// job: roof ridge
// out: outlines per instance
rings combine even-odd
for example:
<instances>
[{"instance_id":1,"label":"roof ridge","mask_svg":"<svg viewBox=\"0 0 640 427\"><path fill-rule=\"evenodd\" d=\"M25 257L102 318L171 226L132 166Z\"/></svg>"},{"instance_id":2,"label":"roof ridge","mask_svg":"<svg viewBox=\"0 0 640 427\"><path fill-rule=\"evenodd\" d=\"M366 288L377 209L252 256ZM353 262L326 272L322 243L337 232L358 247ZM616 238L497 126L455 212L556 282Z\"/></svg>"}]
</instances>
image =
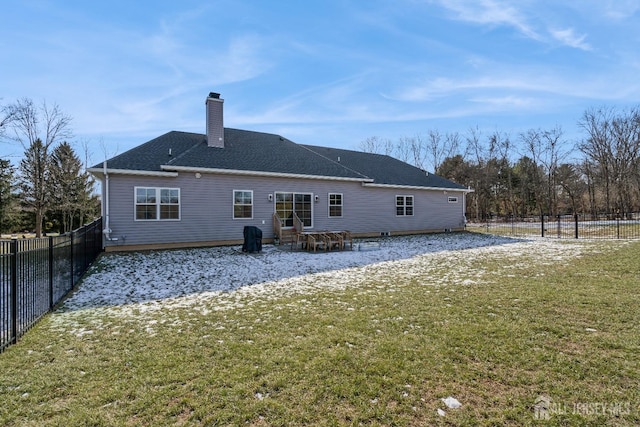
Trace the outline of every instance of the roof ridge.
<instances>
[{"instance_id":1,"label":"roof ridge","mask_svg":"<svg viewBox=\"0 0 640 427\"><path fill-rule=\"evenodd\" d=\"M204 142L205 141L198 141L190 147L185 150L177 156L173 157L170 161L165 164L170 165L175 162L176 162ZM200 134L192 133L196 135L200 135L204 136L204 134ZM183 132L186 133L191 133L189 132Z\"/></svg>"},{"instance_id":2,"label":"roof ridge","mask_svg":"<svg viewBox=\"0 0 640 427\"><path fill-rule=\"evenodd\" d=\"M305 144L296 144L314 154L323 158L349 171L357 174L366 179L374 179L370 177L357 170L347 167L341 163L323 155L315 151L311 148L309 148L313 146L303 145Z\"/></svg>"},{"instance_id":3,"label":"roof ridge","mask_svg":"<svg viewBox=\"0 0 640 427\"><path fill-rule=\"evenodd\" d=\"M313 150L313 147L316 147L320 149L327 150L340 151L344 152L353 153L357 155L367 155L380 157L384 157L388 158L408 164L411 166L414 166L408 163L389 154L378 153L359 150L330 147L315 145L304 144Z\"/></svg>"}]
</instances>

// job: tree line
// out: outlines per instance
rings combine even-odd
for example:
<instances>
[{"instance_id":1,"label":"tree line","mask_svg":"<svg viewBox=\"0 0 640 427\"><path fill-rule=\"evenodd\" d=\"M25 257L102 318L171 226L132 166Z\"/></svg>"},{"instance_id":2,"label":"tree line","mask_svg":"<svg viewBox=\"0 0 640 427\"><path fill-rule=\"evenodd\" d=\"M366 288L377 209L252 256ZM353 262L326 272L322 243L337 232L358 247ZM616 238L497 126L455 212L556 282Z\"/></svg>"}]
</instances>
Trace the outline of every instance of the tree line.
<instances>
[{"instance_id":1,"label":"tree line","mask_svg":"<svg viewBox=\"0 0 640 427\"><path fill-rule=\"evenodd\" d=\"M577 141L567 141L561 127L546 129L530 129L516 135L495 131L484 135L477 127L464 132L441 133L437 130L429 130L426 134L399 138L396 142L378 137L371 137L361 142L359 148L363 151L390 155L425 170L429 167L437 174L475 190L466 197L468 219L481 221L496 216L525 216L580 214L603 215L611 218L628 216L633 212L640 212L640 107L621 109L613 107L587 109L577 123L584 137Z\"/></svg>"},{"instance_id":2,"label":"tree line","mask_svg":"<svg viewBox=\"0 0 640 427\"><path fill-rule=\"evenodd\" d=\"M0 107L0 139L2 143L17 144L24 150L22 158L16 166L8 159L0 159L0 233L15 233L23 231L32 231L40 238L45 232L68 232L83 225L99 216L100 202L94 191L94 181L69 141L72 137L71 118L62 112L58 105L48 105L44 102L37 106L31 99L26 98Z\"/></svg>"}]
</instances>

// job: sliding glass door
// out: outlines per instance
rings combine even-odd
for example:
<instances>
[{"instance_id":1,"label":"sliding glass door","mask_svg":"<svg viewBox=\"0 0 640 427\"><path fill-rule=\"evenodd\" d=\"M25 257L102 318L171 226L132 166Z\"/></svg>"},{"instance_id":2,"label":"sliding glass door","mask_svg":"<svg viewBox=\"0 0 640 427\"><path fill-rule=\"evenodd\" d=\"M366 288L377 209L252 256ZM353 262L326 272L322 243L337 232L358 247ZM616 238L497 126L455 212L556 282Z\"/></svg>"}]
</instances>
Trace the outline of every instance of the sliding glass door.
<instances>
[{"instance_id":1,"label":"sliding glass door","mask_svg":"<svg viewBox=\"0 0 640 427\"><path fill-rule=\"evenodd\" d=\"M303 223L305 227L312 227L312 193L303 193L275 192L275 210L284 223L284 227L293 227L293 212L297 215Z\"/></svg>"}]
</instances>

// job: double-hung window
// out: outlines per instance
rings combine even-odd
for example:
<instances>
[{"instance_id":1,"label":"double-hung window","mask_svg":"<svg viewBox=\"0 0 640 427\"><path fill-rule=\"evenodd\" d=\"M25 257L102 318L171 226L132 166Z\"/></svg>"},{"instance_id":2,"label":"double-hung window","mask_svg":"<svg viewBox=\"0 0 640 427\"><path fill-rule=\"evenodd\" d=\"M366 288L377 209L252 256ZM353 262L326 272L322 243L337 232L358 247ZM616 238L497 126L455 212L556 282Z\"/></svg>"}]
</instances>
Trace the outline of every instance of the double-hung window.
<instances>
[{"instance_id":1,"label":"double-hung window","mask_svg":"<svg viewBox=\"0 0 640 427\"><path fill-rule=\"evenodd\" d=\"M233 195L234 199L233 204L233 219L251 219L253 215L253 191L249 190L234 190Z\"/></svg>"},{"instance_id":2,"label":"double-hung window","mask_svg":"<svg viewBox=\"0 0 640 427\"><path fill-rule=\"evenodd\" d=\"M180 220L180 189L176 188L135 187L135 220Z\"/></svg>"},{"instance_id":3,"label":"double-hung window","mask_svg":"<svg viewBox=\"0 0 640 427\"><path fill-rule=\"evenodd\" d=\"M396 216L413 216L414 200L413 196L409 195L396 195Z\"/></svg>"},{"instance_id":4,"label":"double-hung window","mask_svg":"<svg viewBox=\"0 0 640 427\"><path fill-rule=\"evenodd\" d=\"M328 212L329 217L342 217L343 213L343 195L338 193L329 193L329 214Z\"/></svg>"}]
</instances>

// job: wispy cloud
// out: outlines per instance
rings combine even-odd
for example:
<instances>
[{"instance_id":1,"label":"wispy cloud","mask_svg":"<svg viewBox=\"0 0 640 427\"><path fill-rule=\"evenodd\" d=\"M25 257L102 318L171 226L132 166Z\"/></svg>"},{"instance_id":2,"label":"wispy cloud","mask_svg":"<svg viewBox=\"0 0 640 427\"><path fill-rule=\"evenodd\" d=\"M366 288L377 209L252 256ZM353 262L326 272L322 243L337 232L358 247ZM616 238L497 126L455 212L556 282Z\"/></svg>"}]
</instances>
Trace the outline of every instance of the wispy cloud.
<instances>
[{"instance_id":1,"label":"wispy cloud","mask_svg":"<svg viewBox=\"0 0 640 427\"><path fill-rule=\"evenodd\" d=\"M526 17L517 9L508 3L495 0L436 0L436 2L453 13L456 19L483 25L502 26L512 27L522 34L529 38L540 41L541 37L532 27L527 21Z\"/></svg>"},{"instance_id":2,"label":"wispy cloud","mask_svg":"<svg viewBox=\"0 0 640 427\"><path fill-rule=\"evenodd\" d=\"M460 78L438 77L427 81L422 84L407 87L390 96L395 99L401 101L411 101L416 102L427 101L445 97L452 96L458 93L470 91L506 90L529 91L548 90L549 87L548 82L543 82L541 79L535 80L526 76L521 78L495 76L488 76L469 78Z\"/></svg>"},{"instance_id":3,"label":"wispy cloud","mask_svg":"<svg viewBox=\"0 0 640 427\"><path fill-rule=\"evenodd\" d=\"M231 82L236 82L251 79L268 71L272 64L270 60L262 53L270 49L265 49L265 38L255 35L248 34L231 39L226 50L216 58L215 62L219 63L220 80L226 83ZM210 65L215 67L215 63Z\"/></svg>"},{"instance_id":4,"label":"wispy cloud","mask_svg":"<svg viewBox=\"0 0 640 427\"><path fill-rule=\"evenodd\" d=\"M615 20L621 20L630 18L634 15L640 11L640 5L637 0L608 0L604 1L598 1L599 4L604 8L605 16Z\"/></svg>"},{"instance_id":5,"label":"wispy cloud","mask_svg":"<svg viewBox=\"0 0 640 427\"><path fill-rule=\"evenodd\" d=\"M556 28L545 30L546 25L544 21L549 18L526 9L526 3L519 3L520 9L509 2L497 0L435 0L442 6L454 14L455 19L482 25L511 27L526 37L541 42L558 41L566 46L587 51L592 50L591 45L584 40L588 37L584 34L577 34L573 28ZM606 9L608 15L627 16L631 12L631 8L615 8L611 4Z\"/></svg>"},{"instance_id":6,"label":"wispy cloud","mask_svg":"<svg viewBox=\"0 0 640 427\"><path fill-rule=\"evenodd\" d=\"M233 122L244 125L271 123L315 123L346 120L366 120L367 114L363 113L363 109L368 109L370 104L362 102L366 81L361 74L310 87L305 89L276 99L251 113L245 111L233 111Z\"/></svg>"},{"instance_id":7,"label":"wispy cloud","mask_svg":"<svg viewBox=\"0 0 640 427\"><path fill-rule=\"evenodd\" d=\"M535 97L526 97L511 95L500 97L476 97L469 99L469 101L487 106L500 111L507 109L515 108L519 109L528 108L541 104Z\"/></svg>"},{"instance_id":8,"label":"wispy cloud","mask_svg":"<svg viewBox=\"0 0 640 427\"><path fill-rule=\"evenodd\" d=\"M586 35L577 35L572 27L565 29L551 29L550 34L557 40L566 45L570 47L588 51L593 50L589 43L585 43Z\"/></svg>"}]
</instances>

